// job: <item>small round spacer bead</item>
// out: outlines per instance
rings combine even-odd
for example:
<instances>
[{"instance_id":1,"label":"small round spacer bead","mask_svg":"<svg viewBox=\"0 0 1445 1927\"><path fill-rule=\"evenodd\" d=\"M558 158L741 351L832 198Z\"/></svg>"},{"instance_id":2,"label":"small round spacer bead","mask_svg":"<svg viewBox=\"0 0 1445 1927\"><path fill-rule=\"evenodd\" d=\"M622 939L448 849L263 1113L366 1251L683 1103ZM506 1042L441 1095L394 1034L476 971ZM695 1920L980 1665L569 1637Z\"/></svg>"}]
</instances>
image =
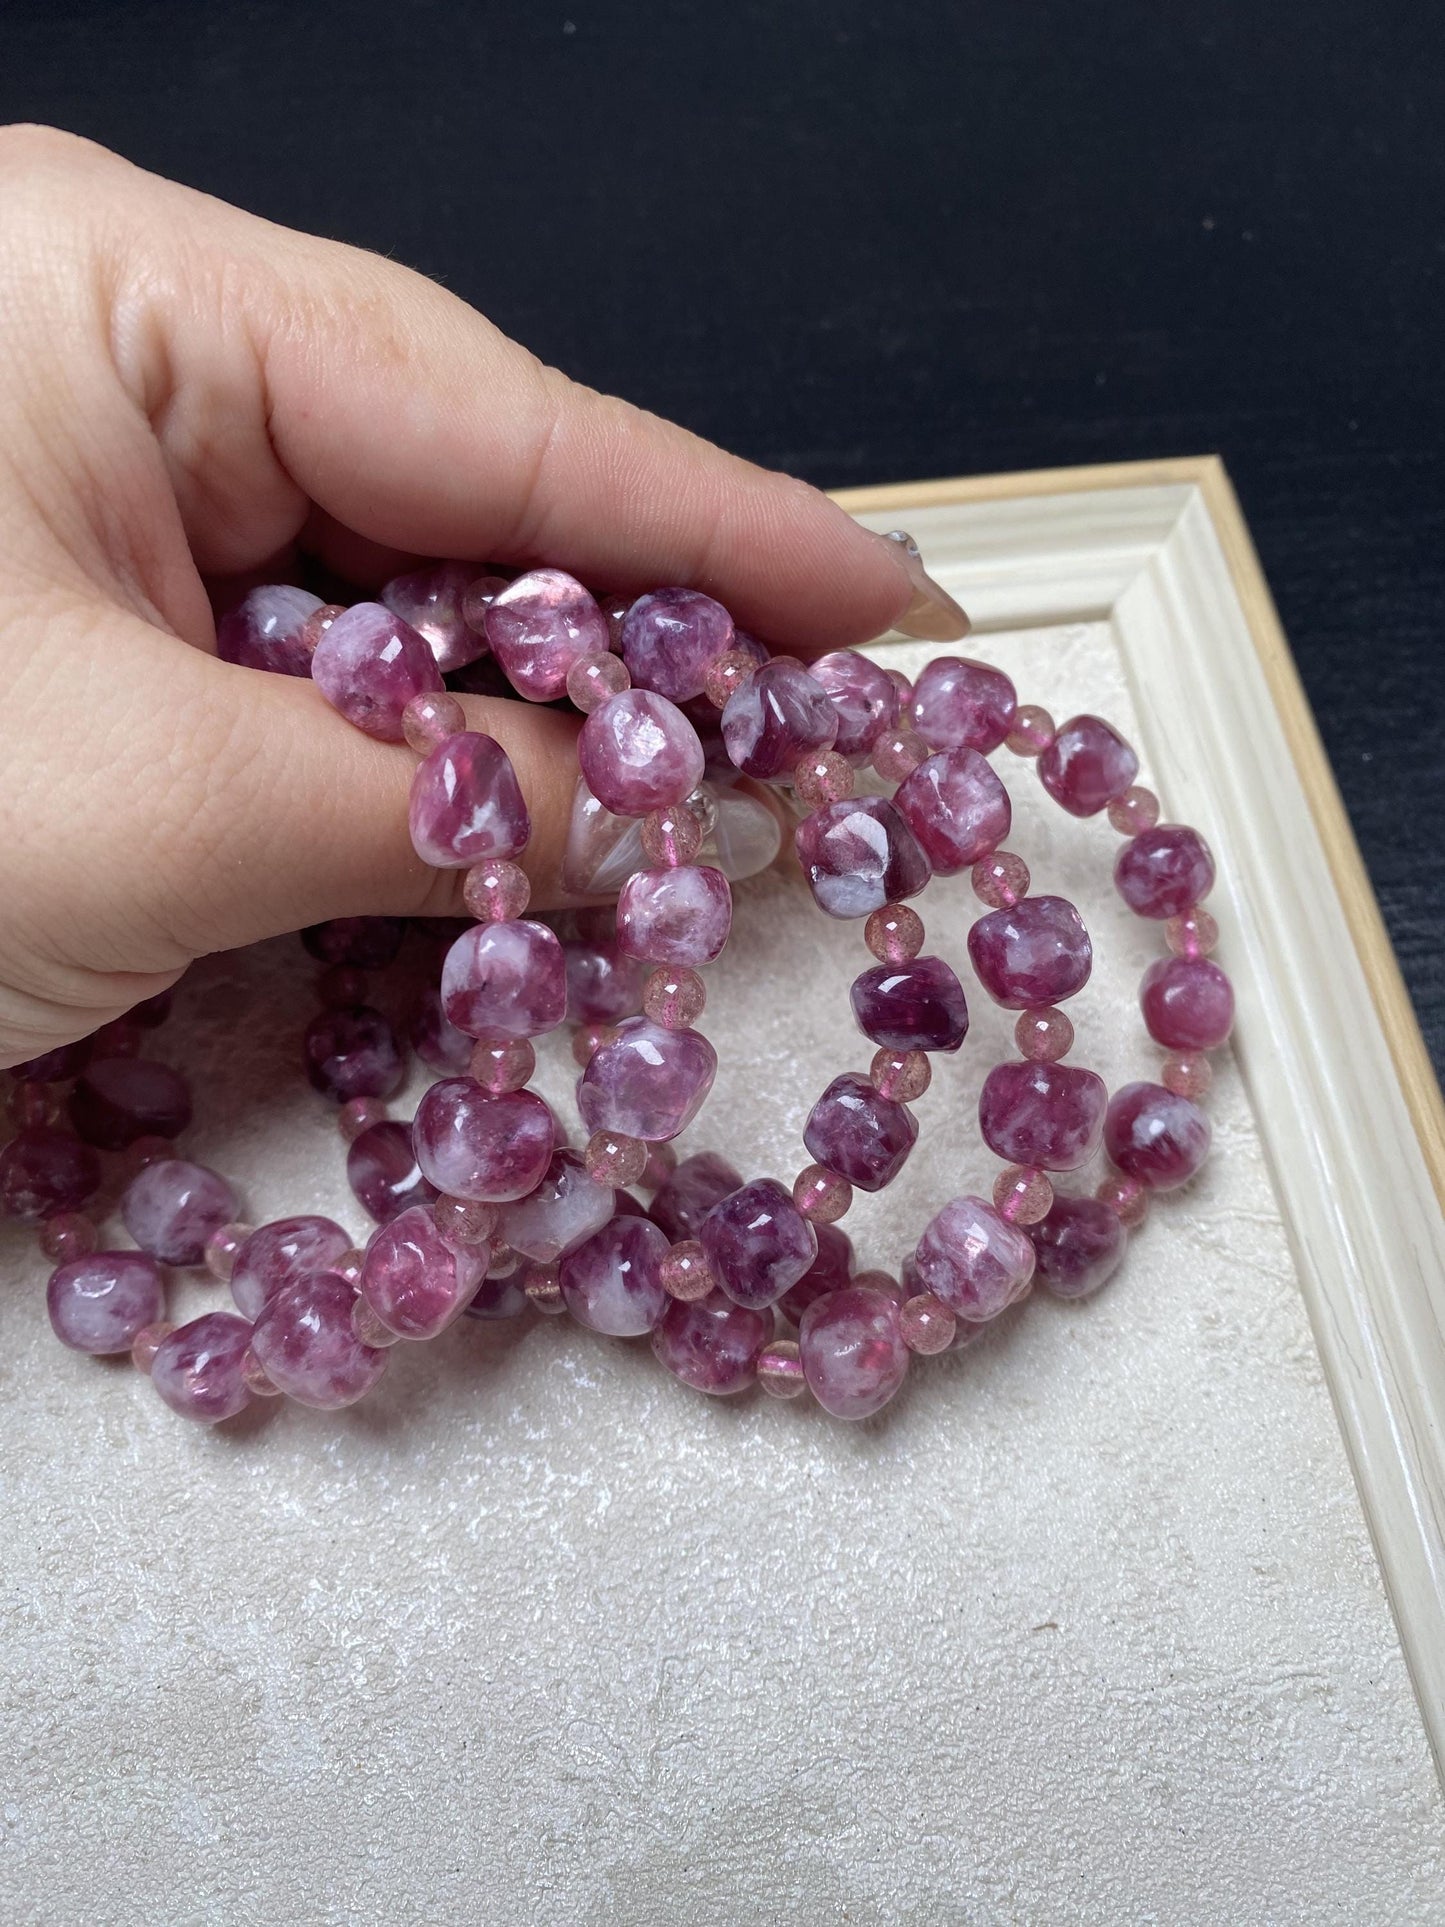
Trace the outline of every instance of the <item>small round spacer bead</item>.
<instances>
[{"instance_id":1,"label":"small round spacer bead","mask_svg":"<svg viewBox=\"0 0 1445 1927\"><path fill-rule=\"evenodd\" d=\"M142 1328L133 1339L130 1351L131 1361L137 1369L148 1374L157 1351L175 1327L172 1323L162 1320Z\"/></svg>"},{"instance_id":2,"label":"small round spacer bead","mask_svg":"<svg viewBox=\"0 0 1445 1927\"><path fill-rule=\"evenodd\" d=\"M659 868L675 868L693 863L703 843L703 826L688 806L684 803L650 813L641 824L640 839L643 850L650 863Z\"/></svg>"},{"instance_id":3,"label":"small round spacer bead","mask_svg":"<svg viewBox=\"0 0 1445 1927\"><path fill-rule=\"evenodd\" d=\"M317 993L323 1007L331 1009L354 1009L366 1004L369 988L366 974L357 968L344 965L334 965L322 972L317 981Z\"/></svg>"},{"instance_id":4,"label":"small round spacer bead","mask_svg":"<svg viewBox=\"0 0 1445 1927\"><path fill-rule=\"evenodd\" d=\"M932 1355L946 1350L953 1340L957 1327L956 1315L931 1293L923 1293L905 1300L899 1311L899 1325L902 1338L910 1350L919 1355Z\"/></svg>"},{"instance_id":5,"label":"small round spacer bead","mask_svg":"<svg viewBox=\"0 0 1445 1927\"><path fill-rule=\"evenodd\" d=\"M274 1384L249 1347L243 1356L240 1374L243 1382L254 1397L264 1398L280 1396L279 1388Z\"/></svg>"},{"instance_id":6,"label":"small round spacer bead","mask_svg":"<svg viewBox=\"0 0 1445 1927\"><path fill-rule=\"evenodd\" d=\"M1173 954L1191 958L1211 955L1217 945L1219 932L1216 920L1206 909L1196 907L1182 915L1167 920L1164 927L1166 943Z\"/></svg>"},{"instance_id":7,"label":"small round spacer bead","mask_svg":"<svg viewBox=\"0 0 1445 1927\"><path fill-rule=\"evenodd\" d=\"M572 1035L571 1047L574 1060L578 1065L585 1068L596 1050L615 1037L615 1027L607 1024L579 1025Z\"/></svg>"},{"instance_id":8,"label":"small round spacer bead","mask_svg":"<svg viewBox=\"0 0 1445 1927\"><path fill-rule=\"evenodd\" d=\"M678 1161L676 1150L668 1141L649 1143L649 1154L647 1166L639 1182L645 1189L656 1191L666 1183L676 1169Z\"/></svg>"},{"instance_id":9,"label":"small round spacer bead","mask_svg":"<svg viewBox=\"0 0 1445 1927\"><path fill-rule=\"evenodd\" d=\"M896 1276L882 1269L869 1269L856 1274L850 1282L855 1287L880 1291L891 1298L900 1308L909 1294Z\"/></svg>"},{"instance_id":10,"label":"small round spacer bead","mask_svg":"<svg viewBox=\"0 0 1445 1927\"><path fill-rule=\"evenodd\" d=\"M566 675L566 692L573 705L584 714L589 714L616 695L631 687L631 677L625 663L616 654L598 652L581 657L570 665Z\"/></svg>"},{"instance_id":11,"label":"small round spacer bead","mask_svg":"<svg viewBox=\"0 0 1445 1927\"><path fill-rule=\"evenodd\" d=\"M536 1065L535 1051L530 1041L522 1039L484 1039L477 1042L471 1053L467 1073L491 1095L498 1096L521 1090L532 1078Z\"/></svg>"},{"instance_id":12,"label":"small round spacer bead","mask_svg":"<svg viewBox=\"0 0 1445 1927\"><path fill-rule=\"evenodd\" d=\"M43 1254L58 1265L89 1255L97 1248L98 1234L96 1226L87 1215L76 1212L60 1212L44 1220L40 1228L38 1243Z\"/></svg>"},{"instance_id":13,"label":"small round spacer bead","mask_svg":"<svg viewBox=\"0 0 1445 1927\"><path fill-rule=\"evenodd\" d=\"M1027 894L1030 883L1030 874L1027 864L1015 853L999 850L975 863L971 875L971 883L976 896L992 909L1011 908Z\"/></svg>"},{"instance_id":14,"label":"small round spacer bead","mask_svg":"<svg viewBox=\"0 0 1445 1927\"><path fill-rule=\"evenodd\" d=\"M54 1087L47 1083L25 1081L18 1084L10 1094L8 1108L11 1119L19 1129L24 1130L53 1123L60 1114L59 1096Z\"/></svg>"},{"instance_id":15,"label":"small round spacer bead","mask_svg":"<svg viewBox=\"0 0 1445 1927\"><path fill-rule=\"evenodd\" d=\"M884 1046L876 1052L870 1065L870 1082L880 1095L900 1103L912 1102L924 1095L931 1083L931 1067L926 1053L920 1050L900 1051Z\"/></svg>"},{"instance_id":16,"label":"small round spacer bead","mask_svg":"<svg viewBox=\"0 0 1445 1927\"><path fill-rule=\"evenodd\" d=\"M805 1167L794 1180L792 1194L795 1205L804 1217L815 1223L836 1223L848 1212L853 1200L853 1188L850 1181L822 1164L814 1163Z\"/></svg>"},{"instance_id":17,"label":"small round spacer bead","mask_svg":"<svg viewBox=\"0 0 1445 1927\"><path fill-rule=\"evenodd\" d=\"M710 1294L716 1283L704 1249L699 1241L688 1239L673 1244L662 1259L659 1275L664 1288L671 1297L685 1303L697 1302Z\"/></svg>"},{"instance_id":18,"label":"small round spacer bead","mask_svg":"<svg viewBox=\"0 0 1445 1927\"><path fill-rule=\"evenodd\" d=\"M493 572L479 574L468 586L462 596L462 614L464 622L479 636L484 633L486 611L499 594L508 586L510 578Z\"/></svg>"},{"instance_id":19,"label":"small round spacer bead","mask_svg":"<svg viewBox=\"0 0 1445 1927\"><path fill-rule=\"evenodd\" d=\"M111 1058L122 1057L128 1058L138 1056L142 1047L141 1029L127 1018L120 1018L106 1025L96 1032L93 1040L94 1056Z\"/></svg>"},{"instance_id":20,"label":"small round spacer bead","mask_svg":"<svg viewBox=\"0 0 1445 1927\"><path fill-rule=\"evenodd\" d=\"M1010 1165L1000 1173L993 1186L993 1201L1001 1217L1008 1223L1022 1225L1037 1223L1047 1216L1054 1202L1053 1186L1046 1173L1038 1168Z\"/></svg>"},{"instance_id":21,"label":"small round spacer bead","mask_svg":"<svg viewBox=\"0 0 1445 1927\"><path fill-rule=\"evenodd\" d=\"M537 1311L551 1317L565 1313L566 1307L561 1288L558 1264L528 1263L520 1282L529 1301Z\"/></svg>"},{"instance_id":22,"label":"small round spacer bead","mask_svg":"<svg viewBox=\"0 0 1445 1927\"><path fill-rule=\"evenodd\" d=\"M1206 1095L1212 1086L1213 1078L1212 1067L1206 1053L1183 1051L1172 1054L1164 1060L1161 1073L1161 1081L1169 1091L1176 1095L1196 1100Z\"/></svg>"},{"instance_id":23,"label":"small round spacer bead","mask_svg":"<svg viewBox=\"0 0 1445 1927\"><path fill-rule=\"evenodd\" d=\"M688 966L676 968L660 967L650 974L644 987L642 1002L643 1011L653 1021L670 1030L690 1029L701 1016L706 1004L706 988L700 975Z\"/></svg>"},{"instance_id":24,"label":"small round spacer bead","mask_svg":"<svg viewBox=\"0 0 1445 1927\"><path fill-rule=\"evenodd\" d=\"M1006 747L1014 754L1025 757L1036 757L1053 745L1056 732L1053 718L1048 710L1036 705L1020 705L1015 711L1012 725L1005 739Z\"/></svg>"},{"instance_id":25,"label":"small round spacer bead","mask_svg":"<svg viewBox=\"0 0 1445 1927\"><path fill-rule=\"evenodd\" d=\"M757 1383L765 1393L776 1399L791 1399L802 1395L807 1388L798 1345L791 1340L775 1340L768 1344L759 1355L756 1368Z\"/></svg>"},{"instance_id":26,"label":"small round spacer bead","mask_svg":"<svg viewBox=\"0 0 1445 1927\"><path fill-rule=\"evenodd\" d=\"M203 1261L206 1269L222 1284L230 1280L239 1251L255 1227L242 1223L233 1222L222 1226L210 1234L204 1246Z\"/></svg>"},{"instance_id":27,"label":"small round spacer bead","mask_svg":"<svg viewBox=\"0 0 1445 1927\"><path fill-rule=\"evenodd\" d=\"M712 662L706 669L704 687L708 699L719 709L724 707L732 695L750 679L758 666L753 656L743 650L729 650Z\"/></svg>"},{"instance_id":28,"label":"small round spacer bead","mask_svg":"<svg viewBox=\"0 0 1445 1927\"><path fill-rule=\"evenodd\" d=\"M514 1248L510 1246L499 1231L491 1240L485 1277L490 1280L502 1279L523 1272L529 1262Z\"/></svg>"},{"instance_id":29,"label":"small round spacer bead","mask_svg":"<svg viewBox=\"0 0 1445 1927\"><path fill-rule=\"evenodd\" d=\"M1114 1172L1102 1180L1095 1191L1095 1198L1109 1206L1127 1229L1134 1230L1144 1223L1149 1211L1149 1196L1147 1188L1137 1180Z\"/></svg>"},{"instance_id":30,"label":"small round spacer bead","mask_svg":"<svg viewBox=\"0 0 1445 1927\"><path fill-rule=\"evenodd\" d=\"M1107 817L1112 827L1122 835L1133 836L1156 825L1160 814L1159 800L1153 792L1142 786L1133 786L1107 804Z\"/></svg>"},{"instance_id":31,"label":"small round spacer bead","mask_svg":"<svg viewBox=\"0 0 1445 1927\"><path fill-rule=\"evenodd\" d=\"M855 775L852 765L834 750L829 749L814 752L802 758L795 767L793 774L793 788L798 801L809 809L816 809L834 802L845 800L853 794Z\"/></svg>"},{"instance_id":32,"label":"small round spacer bead","mask_svg":"<svg viewBox=\"0 0 1445 1927\"><path fill-rule=\"evenodd\" d=\"M531 887L525 872L516 864L504 859L496 859L476 865L467 871L463 885L463 901L467 910L480 922L503 922L521 917L530 903Z\"/></svg>"},{"instance_id":33,"label":"small round spacer bead","mask_svg":"<svg viewBox=\"0 0 1445 1927\"><path fill-rule=\"evenodd\" d=\"M398 1342L398 1335L384 1324L365 1297L358 1296L353 1305L351 1317L354 1335L361 1343L376 1348L386 1348Z\"/></svg>"},{"instance_id":34,"label":"small round spacer bead","mask_svg":"<svg viewBox=\"0 0 1445 1927\"><path fill-rule=\"evenodd\" d=\"M135 1140L122 1155L122 1169L127 1177L134 1176L152 1164L177 1158L179 1153L173 1141L155 1134L148 1134Z\"/></svg>"},{"instance_id":35,"label":"small round spacer bead","mask_svg":"<svg viewBox=\"0 0 1445 1927\"><path fill-rule=\"evenodd\" d=\"M361 1096L349 1100L341 1106L337 1114L338 1129L344 1141L351 1143L372 1127L387 1120L389 1113L385 1101L375 1096Z\"/></svg>"},{"instance_id":36,"label":"small round spacer bead","mask_svg":"<svg viewBox=\"0 0 1445 1927\"><path fill-rule=\"evenodd\" d=\"M343 605L326 604L311 612L304 620L298 633L298 641L307 654L312 654L335 621L346 611Z\"/></svg>"},{"instance_id":37,"label":"small round spacer bead","mask_svg":"<svg viewBox=\"0 0 1445 1927\"><path fill-rule=\"evenodd\" d=\"M910 961L921 951L925 937L925 927L917 912L905 903L889 903L872 912L865 923L864 936L868 949L880 962L897 965Z\"/></svg>"},{"instance_id":38,"label":"small round spacer bead","mask_svg":"<svg viewBox=\"0 0 1445 1927\"><path fill-rule=\"evenodd\" d=\"M1072 1022L1065 1012L1053 1006L1041 1006L1022 1011L1015 1025L1015 1040L1021 1055L1030 1062L1050 1063L1060 1061L1073 1046L1075 1034Z\"/></svg>"},{"instance_id":39,"label":"small round spacer bead","mask_svg":"<svg viewBox=\"0 0 1445 1927\"><path fill-rule=\"evenodd\" d=\"M354 1245L341 1254L328 1268L353 1286L359 1286L365 1260L365 1252Z\"/></svg>"},{"instance_id":40,"label":"small round spacer bead","mask_svg":"<svg viewBox=\"0 0 1445 1927\"><path fill-rule=\"evenodd\" d=\"M621 1188L639 1181L647 1166L649 1147L644 1141L618 1132L602 1130L591 1135L584 1153L584 1163L589 1176L598 1184Z\"/></svg>"},{"instance_id":41,"label":"small round spacer bead","mask_svg":"<svg viewBox=\"0 0 1445 1927\"><path fill-rule=\"evenodd\" d=\"M913 729L905 727L885 732L874 747L871 759L873 769L885 781L900 782L927 759L930 752L922 737Z\"/></svg>"},{"instance_id":42,"label":"small round spacer bead","mask_svg":"<svg viewBox=\"0 0 1445 1927\"><path fill-rule=\"evenodd\" d=\"M465 713L456 697L445 691L419 693L410 699L403 710L401 721L406 743L419 755L424 756L453 736L464 731L466 727Z\"/></svg>"},{"instance_id":43,"label":"small round spacer bead","mask_svg":"<svg viewBox=\"0 0 1445 1927\"><path fill-rule=\"evenodd\" d=\"M437 1198L431 1207L434 1222L442 1236L450 1242L470 1247L489 1245L496 1230L499 1214L494 1204L444 1195Z\"/></svg>"},{"instance_id":44,"label":"small round spacer bead","mask_svg":"<svg viewBox=\"0 0 1445 1927\"><path fill-rule=\"evenodd\" d=\"M914 692L913 682L902 672L891 668L885 672L898 690L899 696L900 714L906 713L913 700Z\"/></svg>"},{"instance_id":45,"label":"small round spacer bead","mask_svg":"<svg viewBox=\"0 0 1445 1927\"><path fill-rule=\"evenodd\" d=\"M612 595L600 600L599 605L608 625L611 646L615 650L620 647L621 632L628 612L634 599L624 595Z\"/></svg>"}]
</instances>

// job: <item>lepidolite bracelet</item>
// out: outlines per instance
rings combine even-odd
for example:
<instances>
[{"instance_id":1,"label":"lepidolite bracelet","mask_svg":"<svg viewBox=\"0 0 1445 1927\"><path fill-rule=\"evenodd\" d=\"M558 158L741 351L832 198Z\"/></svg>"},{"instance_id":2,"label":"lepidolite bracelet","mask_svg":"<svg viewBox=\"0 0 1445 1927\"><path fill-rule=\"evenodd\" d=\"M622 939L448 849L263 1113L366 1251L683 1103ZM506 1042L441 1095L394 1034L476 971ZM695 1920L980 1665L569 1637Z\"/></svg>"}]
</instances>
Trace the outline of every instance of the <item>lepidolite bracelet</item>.
<instances>
[{"instance_id":1,"label":"lepidolite bracelet","mask_svg":"<svg viewBox=\"0 0 1445 1927\"><path fill-rule=\"evenodd\" d=\"M1129 744L1092 715L1056 727L995 668L946 656L928 665L916 684L848 651L805 666L770 655L705 594L674 588L604 607L562 571L534 570L514 580L450 562L397 579L378 602L343 609L286 586L256 590L221 628L221 654L253 668L311 676L329 703L365 732L417 752L409 815L413 845L429 864L465 870L464 901L477 922L454 936L410 1028L416 1054L438 1073L409 1128L386 1114L407 1070L402 1044L367 987L402 947L400 919L348 919L304 934L324 970L304 1052L310 1082L338 1104L350 1185L378 1226L360 1250L340 1224L312 1215L246 1228L225 1179L174 1154L192 1108L183 1078L135 1053L170 996L84 1042L18 1067L11 1109L19 1133L0 1153L0 1210L39 1223L56 1334L83 1352L129 1351L169 1405L211 1423L276 1393L322 1408L354 1403L383 1376L392 1343L434 1339L457 1318L560 1311L610 1337L644 1337L673 1374L708 1393L805 1391L841 1418L868 1417L897 1393L912 1357L964 1345L1037 1281L1061 1297L1084 1297L1110 1277L1153 1192L1187 1182L1208 1153L1208 1056L1232 1027L1233 991L1213 961L1212 858L1196 831L1160 824ZM852 985L853 1016L875 1050L869 1069L837 1076L811 1109L793 1182L743 1176L707 1152L677 1165L669 1146L702 1110L718 1060L697 1024L707 1001L701 970L723 952L733 907L725 871L703 858L731 772L789 787L802 811L796 850L820 909L864 922L871 961ZM1013 810L988 756L1003 746L1036 762L1045 790L1075 816L1107 815L1124 837L1114 881L1133 911L1164 923L1171 953L1147 971L1140 1000L1149 1033L1170 1051L1160 1078L1109 1094L1095 1072L1066 1063L1074 1029L1060 1006L1089 980L1093 946L1073 904L1031 891L1027 865L1005 846ZM1017 1012L1018 1058L989 1072L978 1107L983 1139L1005 1162L991 1195L947 1201L894 1273L856 1270L841 1221L855 1192L890 1184L914 1147L931 1052L959 1050L969 1027L964 985L947 959L924 954L925 927L910 903L933 877L966 873L986 910L969 931L969 959L988 996ZM610 940L589 912L573 939L526 915L528 813L509 761L444 686L484 687L499 674L528 701L570 700L581 713L579 814L591 859L611 862L621 887ZM535 1039L571 1019L586 1147L577 1154L531 1082ZM162 1269L203 1265L229 1283L236 1308L166 1325ZM138 1249L102 1252L86 1205L101 1187L100 1150L124 1158L120 1214ZM1052 1176L1085 1165L1103 1141L1116 1170L1091 1197L1055 1193ZM894 794L854 794L865 764Z\"/></svg>"}]
</instances>

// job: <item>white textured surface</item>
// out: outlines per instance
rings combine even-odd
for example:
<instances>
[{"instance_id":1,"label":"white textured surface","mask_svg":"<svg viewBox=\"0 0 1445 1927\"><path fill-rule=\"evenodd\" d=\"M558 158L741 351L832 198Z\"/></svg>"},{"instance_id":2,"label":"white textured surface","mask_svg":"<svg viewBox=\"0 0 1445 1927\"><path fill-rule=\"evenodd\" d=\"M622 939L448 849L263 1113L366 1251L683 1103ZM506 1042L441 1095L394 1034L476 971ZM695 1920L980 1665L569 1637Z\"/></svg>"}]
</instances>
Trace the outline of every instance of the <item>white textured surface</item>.
<instances>
[{"instance_id":1,"label":"white textured surface","mask_svg":"<svg viewBox=\"0 0 1445 1927\"><path fill-rule=\"evenodd\" d=\"M338 1418L290 1410L224 1437L184 1427L129 1372L61 1352L45 1326L34 1248L11 1229L0 1236L0 1602L0 1914L35 1922L360 1920L682 1923L748 1920L1442 1922L1441 1802L1307 1326L1255 1130L1232 1067L1219 1065L1216 1157L1196 1189L1159 1207L1114 1285L1085 1306L1033 1303L967 1355L924 1363L895 1409L854 1430L792 1406L710 1403L661 1378L644 1346L607 1344L561 1321L463 1330L401 1357L380 1398ZM695 1141L788 1176L806 1107L828 1076L867 1057L845 1018L861 944L772 877L740 889L735 944L713 974L709 1022L725 1064ZM253 1217L319 1207L354 1222L334 1133L292 1070L309 974L286 943L200 970L164 1045L201 1076L195 1148L242 1184ZM1096 978L1075 1007L1080 1055L1115 1083L1150 1066L1132 989L1155 941L1112 897L1112 833L1045 808L1022 775L1017 839L1040 885L1076 893L1096 938ZM864 1261L895 1264L930 1210L989 1175L970 1115L983 1069L1007 1044L1007 1019L975 995L971 1040L921 1103L922 1142L898 1186L854 1215ZM1131 719L1107 628L997 638L993 652L1035 700ZM962 957L970 893L936 884L924 906L934 946Z\"/></svg>"}]
</instances>

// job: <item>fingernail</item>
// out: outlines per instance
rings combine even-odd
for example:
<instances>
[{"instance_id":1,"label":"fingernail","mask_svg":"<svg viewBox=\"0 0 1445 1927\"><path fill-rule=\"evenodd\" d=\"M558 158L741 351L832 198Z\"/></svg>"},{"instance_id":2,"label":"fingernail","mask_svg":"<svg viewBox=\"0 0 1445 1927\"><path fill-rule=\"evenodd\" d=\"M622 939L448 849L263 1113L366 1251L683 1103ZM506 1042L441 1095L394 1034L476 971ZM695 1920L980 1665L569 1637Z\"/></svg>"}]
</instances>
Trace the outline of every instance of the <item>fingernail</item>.
<instances>
[{"instance_id":1,"label":"fingernail","mask_svg":"<svg viewBox=\"0 0 1445 1927\"><path fill-rule=\"evenodd\" d=\"M957 601L926 573L918 545L906 531L894 530L880 538L894 547L913 589L912 599L892 626L901 634L920 640L955 641L963 639L971 629L969 617Z\"/></svg>"}]
</instances>

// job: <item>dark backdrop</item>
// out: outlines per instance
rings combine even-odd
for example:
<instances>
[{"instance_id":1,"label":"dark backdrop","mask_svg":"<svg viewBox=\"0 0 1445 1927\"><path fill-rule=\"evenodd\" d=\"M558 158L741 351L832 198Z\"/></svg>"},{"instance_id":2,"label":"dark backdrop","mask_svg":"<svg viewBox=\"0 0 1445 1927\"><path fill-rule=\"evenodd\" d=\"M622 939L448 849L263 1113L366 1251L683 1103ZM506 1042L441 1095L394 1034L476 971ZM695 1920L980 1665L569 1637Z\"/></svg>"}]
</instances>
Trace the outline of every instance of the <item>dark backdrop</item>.
<instances>
[{"instance_id":1,"label":"dark backdrop","mask_svg":"<svg viewBox=\"0 0 1445 1927\"><path fill-rule=\"evenodd\" d=\"M1220 450L1238 486L1433 1049L1445 1063L1440 754L1445 515L1439 384L1445 256L1445 34L1436 0L1120 0L684 1L676 3L234 0L0 0L0 119L41 118L93 136L140 162L281 220L383 250L443 280L546 358L757 458L830 484Z\"/></svg>"}]
</instances>

